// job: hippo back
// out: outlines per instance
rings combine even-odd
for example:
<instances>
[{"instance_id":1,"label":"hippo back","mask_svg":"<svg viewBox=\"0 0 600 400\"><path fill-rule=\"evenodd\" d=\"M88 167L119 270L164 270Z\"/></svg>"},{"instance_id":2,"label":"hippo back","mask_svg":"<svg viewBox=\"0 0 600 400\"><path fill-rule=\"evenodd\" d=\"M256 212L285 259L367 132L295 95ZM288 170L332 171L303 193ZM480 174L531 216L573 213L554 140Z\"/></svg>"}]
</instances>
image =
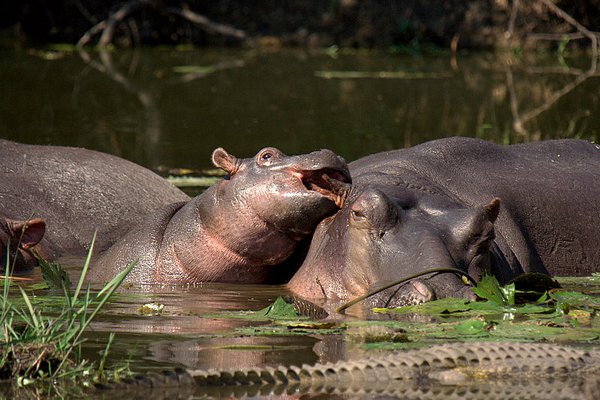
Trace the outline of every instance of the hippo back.
<instances>
[{"instance_id":1,"label":"hippo back","mask_svg":"<svg viewBox=\"0 0 600 400\"><path fill-rule=\"evenodd\" d=\"M437 140L410 148L380 153L365 157L349 164L354 183L368 185L387 180L392 176L398 181L395 185L446 196L469 207L485 204L495 197L501 199L501 211L495 226L498 245L505 254L512 254L525 271L549 272L558 275L582 275L598 269L600 261L600 175L600 151L597 145L581 140L554 140L507 146L500 146L482 140L457 137Z\"/></svg>"},{"instance_id":2,"label":"hippo back","mask_svg":"<svg viewBox=\"0 0 600 400\"><path fill-rule=\"evenodd\" d=\"M147 169L119 157L79 148L27 145L0 139L0 217L19 220L43 218L47 225L46 234L40 245L51 259L64 254L83 255L87 251L93 234L97 229L96 249L101 250L108 247L152 211L166 204L189 200L188 196L159 176Z\"/></svg>"}]
</instances>

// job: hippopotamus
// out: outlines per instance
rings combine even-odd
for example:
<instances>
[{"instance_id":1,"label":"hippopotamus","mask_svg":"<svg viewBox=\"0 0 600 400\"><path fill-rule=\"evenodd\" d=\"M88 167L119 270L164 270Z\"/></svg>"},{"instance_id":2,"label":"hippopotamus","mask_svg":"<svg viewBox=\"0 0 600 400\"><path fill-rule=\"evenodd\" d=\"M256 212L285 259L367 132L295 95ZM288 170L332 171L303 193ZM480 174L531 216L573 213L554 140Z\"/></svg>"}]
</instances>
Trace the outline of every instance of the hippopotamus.
<instances>
[{"instance_id":1,"label":"hippopotamus","mask_svg":"<svg viewBox=\"0 0 600 400\"><path fill-rule=\"evenodd\" d=\"M454 268L478 280L486 272L493 274L503 283L524 272L579 276L600 270L600 151L597 145L581 140L549 140L535 143L501 146L477 139L456 137L436 140L410 148L385 152L364 157L349 164L353 182L352 187L339 186L336 190L342 198L343 207L318 225L305 260L287 286L299 296L315 301L342 302L365 294L388 283L433 268ZM413 279L399 287L395 286L368 298L367 305L392 307L408 305L450 296L472 299L474 294L457 273L437 273Z\"/></svg>"},{"instance_id":2,"label":"hippopotamus","mask_svg":"<svg viewBox=\"0 0 600 400\"><path fill-rule=\"evenodd\" d=\"M22 272L28 271L34 268L39 262L32 252L32 248L40 242L44 235L46 227L44 220L39 218L31 219L24 221L13 220L0 216L0 272L4 273L7 262L11 267L11 271Z\"/></svg>"},{"instance_id":3,"label":"hippopotamus","mask_svg":"<svg viewBox=\"0 0 600 400\"><path fill-rule=\"evenodd\" d=\"M140 222L152 211L164 205L182 201L189 201L190 197L152 171L116 156L81 148L53 146L27 145L0 139L0 268L4 269L7 246L10 240L9 260L15 272L28 271L38 263L32 253L34 249L43 257L50 261L65 255L81 256L87 253L92 239L96 230L95 249L104 251L135 224Z\"/></svg>"},{"instance_id":4,"label":"hippopotamus","mask_svg":"<svg viewBox=\"0 0 600 400\"><path fill-rule=\"evenodd\" d=\"M260 150L254 158L239 159L220 148L213 151L212 160L215 166L224 170L227 176L190 201L167 205L154 213L104 253L93 263L88 276L89 281L104 281L111 278L135 260L136 265L125 281L146 284L166 284L195 283L209 281L255 283L274 283L285 279L288 269L275 267L292 255L301 240L310 235L321 220L337 211L336 196L332 190L333 182L351 182L346 162L330 150L322 150L303 155L288 156L275 148L270 147Z\"/></svg>"}]
</instances>

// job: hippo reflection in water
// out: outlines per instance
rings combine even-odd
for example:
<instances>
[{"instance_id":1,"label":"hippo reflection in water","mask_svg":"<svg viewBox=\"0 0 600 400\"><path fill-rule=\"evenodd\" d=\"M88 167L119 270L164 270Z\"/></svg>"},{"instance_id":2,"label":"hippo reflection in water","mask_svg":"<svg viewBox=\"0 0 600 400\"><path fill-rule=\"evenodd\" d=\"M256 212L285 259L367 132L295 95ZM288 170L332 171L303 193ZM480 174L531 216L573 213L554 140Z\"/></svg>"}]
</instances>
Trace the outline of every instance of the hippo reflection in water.
<instances>
[{"instance_id":1,"label":"hippo reflection in water","mask_svg":"<svg viewBox=\"0 0 600 400\"><path fill-rule=\"evenodd\" d=\"M584 276L600 269L600 152L597 145L581 140L558 140L510 146L499 146L481 140L465 138L448 138L430 142L411 148L381 153L365 157L349 164L353 180L352 188L341 186L337 189L345 197L345 204L337 214L324 220L317 228L304 263L289 283L289 288L298 295L309 299L348 300L385 284L427 269L445 267L457 268L478 279L487 269L504 282L523 272L539 272L556 275ZM428 275L386 290L369 299L368 305L389 307L414 304L447 296L473 298L473 293L457 275L446 273Z\"/></svg>"}]
</instances>

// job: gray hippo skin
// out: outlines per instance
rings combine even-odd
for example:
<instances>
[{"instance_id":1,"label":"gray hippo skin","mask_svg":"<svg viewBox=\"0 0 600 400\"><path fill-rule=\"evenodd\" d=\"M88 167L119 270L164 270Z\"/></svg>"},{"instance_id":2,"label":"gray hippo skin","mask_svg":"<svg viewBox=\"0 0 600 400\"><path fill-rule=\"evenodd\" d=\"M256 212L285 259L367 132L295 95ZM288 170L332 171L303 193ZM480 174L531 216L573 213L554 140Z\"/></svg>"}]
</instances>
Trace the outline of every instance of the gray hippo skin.
<instances>
[{"instance_id":1,"label":"gray hippo skin","mask_svg":"<svg viewBox=\"0 0 600 400\"><path fill-rule=\"evenodd\" d=\"M97 234L95 248L100 251L109 247L153 210L170 203L190 200L188 196L159 176L147 169L118 157L94 151L78 148L51 146L27 145L0 139L0 268L3 269L6 262L6 245L11 242L10 261L16 272L28 270L38 263L31 253L32 248L49 260L65 255L86 255L95 230Z\"/></svg>"},{"instance_id":2,"label":"gray hippo skin","mask_svg":"<svg viewBox=\"0 0 600 400\"><path fill-rule=\"evenodd\" d=\"M477 279L488 269L504 283L522 272L538 272L555 275L578 276L600 270L600 151L595 144L578 140L559 140L501 147L478 139L446 138L409 148L372 155L349 164L354 184L346 193L344 206L336 215L325 220L317 227L306 260L288 285L296 294L309 299L347 300L364 294L377 287L431 268L458 268ZM446 273L414 279L400 287L396 286L369 299L370 305L391 307L417 303L447 296L473 298L473 293L457 275Z\"/></svg>"},{"instance_id":3,"label":"gray hippo skin","mask_svg":"<svg viewBox=\"0 0 600 400\"><path fill-rule=\"evenodd\" d=\"M285 261L294 251L300 240L310 235L321 220L337 210L336 199L330 188L330 178L346 182L350 181L347 165L340 157L327 149L305 155L287 156L275 148L264 148L254 158L239 159L220 149L213 151L213 163L228 173L227 178L215 184L188 203L173 204L165 207L138 226L99 258L93 265L88 276L89 281L103 281L111 278L136 259L137 264L127 278L128 282L159 284L195 283L204 281L266 283L280 280L283 270L273 267Z\"/></svg>"}]
</instances>

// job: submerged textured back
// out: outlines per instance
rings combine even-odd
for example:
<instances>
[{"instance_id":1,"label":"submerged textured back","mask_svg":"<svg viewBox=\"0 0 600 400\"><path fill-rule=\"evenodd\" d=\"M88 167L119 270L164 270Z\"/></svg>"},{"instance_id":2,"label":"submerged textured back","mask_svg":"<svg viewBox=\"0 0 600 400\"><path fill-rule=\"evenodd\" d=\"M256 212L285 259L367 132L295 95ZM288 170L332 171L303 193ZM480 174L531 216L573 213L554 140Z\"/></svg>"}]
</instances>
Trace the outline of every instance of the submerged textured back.
<instances>
[{"instance_id":1,"label":"submerged textured back","mask_svg":"<svg viewBox=\"0 0 600 400\"><path fill-rule=\"evenodd\" d=\"M221 396L259 396L287 394L308 394L325 393L359 397L387 396L409 398L449 399L454 398L470 399L517 398L540 399L594 399L600 397L600 352L596 350L587 351L566 346L528 343L450 343L425 349L401 351L354 361L346 361L298 367L259 368L227 371L176 370L159 374L142 375L115 385L121 389L134 388L151 388L155 391L165 387L187 388L187 393Z\"/></svg>"}]
</instances>

